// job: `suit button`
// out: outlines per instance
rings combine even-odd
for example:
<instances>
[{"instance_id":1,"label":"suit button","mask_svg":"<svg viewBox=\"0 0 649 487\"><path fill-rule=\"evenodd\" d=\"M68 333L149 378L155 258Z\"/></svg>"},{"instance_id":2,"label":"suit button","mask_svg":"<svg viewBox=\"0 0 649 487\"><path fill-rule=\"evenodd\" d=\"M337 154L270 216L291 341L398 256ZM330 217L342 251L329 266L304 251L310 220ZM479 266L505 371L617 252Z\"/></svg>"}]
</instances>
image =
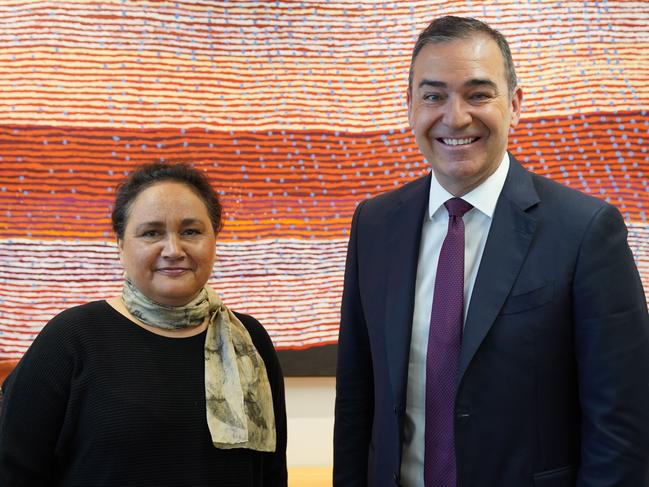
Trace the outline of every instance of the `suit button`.
<instances>
[{"instance_id":1,"label":"suit button","mask_svg":"<svg viewBox=\"0 0 649 487\"><path fill-rule=\"evenodd\" d=\"M458 412L456 415L456 419L459 424L465 424L470 418L470 413L466 412Z\"/></svg>"}]
</instances>

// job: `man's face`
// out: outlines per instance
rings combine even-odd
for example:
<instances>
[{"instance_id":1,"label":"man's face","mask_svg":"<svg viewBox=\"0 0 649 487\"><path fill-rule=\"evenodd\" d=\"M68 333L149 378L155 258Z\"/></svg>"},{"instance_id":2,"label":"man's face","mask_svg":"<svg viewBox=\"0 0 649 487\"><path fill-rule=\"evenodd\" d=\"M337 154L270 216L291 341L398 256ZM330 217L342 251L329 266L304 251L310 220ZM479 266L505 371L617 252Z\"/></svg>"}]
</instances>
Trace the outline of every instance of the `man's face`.
<instances>
[{"instance_id":1,"label":"man's face","mask_svg":"<svg viewBox=\"0 0 649 487\"><path fill-rule=\"evenodd\" d=\"M408 93L408 119L420 150L431 165L437 179L444 188L455 196L462 196L479 185L496 170L506 151L509 129L518 123L523 92L518 87L510 97L507 85L504 60L496 42L487 36L476 37L429 44L423 47L414 61L411 93Z\"/></svg>"}]
</instances>

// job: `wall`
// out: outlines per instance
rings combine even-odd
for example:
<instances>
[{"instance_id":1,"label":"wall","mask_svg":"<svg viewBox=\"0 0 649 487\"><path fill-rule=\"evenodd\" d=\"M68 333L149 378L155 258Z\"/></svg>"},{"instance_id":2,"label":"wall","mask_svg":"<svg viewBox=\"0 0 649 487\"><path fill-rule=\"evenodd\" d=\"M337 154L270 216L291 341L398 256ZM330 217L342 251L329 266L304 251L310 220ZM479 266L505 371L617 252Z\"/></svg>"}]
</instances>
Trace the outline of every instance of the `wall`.
<instances>
[{"instance_id":1,"label":"wall","mask_svg":"<svg viewBox=\"0 0 649 487\"><path fill-rule=\"evenodd\" d=\"M288 377L286 381L286 388L288 427L288 442L287 459L289 467L304 466L330 466L333 461L333 417L335 393L335 381L333 377L310 378Z\"/></svg>"}]
</instances>

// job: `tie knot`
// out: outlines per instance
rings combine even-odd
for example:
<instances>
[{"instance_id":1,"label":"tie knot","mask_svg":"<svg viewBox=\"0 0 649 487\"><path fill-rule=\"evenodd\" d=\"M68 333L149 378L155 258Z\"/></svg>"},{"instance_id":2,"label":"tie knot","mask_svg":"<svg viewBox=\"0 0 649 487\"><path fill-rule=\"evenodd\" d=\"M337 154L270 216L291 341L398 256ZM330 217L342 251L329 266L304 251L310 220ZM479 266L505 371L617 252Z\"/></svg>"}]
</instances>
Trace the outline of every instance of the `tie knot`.
<instances>
[{"instance_id":1,"label":"tie knot","mask_svg":"<svg viewBox=\"0 0 649 487\"><path fill-rule=\"evenodd\" d=\"M454 198L447 200L444 204L447 209L449 216L454 216L461 217L468 211L474 207L471 204L459 198Z\"/></svg>"}]
</instances>

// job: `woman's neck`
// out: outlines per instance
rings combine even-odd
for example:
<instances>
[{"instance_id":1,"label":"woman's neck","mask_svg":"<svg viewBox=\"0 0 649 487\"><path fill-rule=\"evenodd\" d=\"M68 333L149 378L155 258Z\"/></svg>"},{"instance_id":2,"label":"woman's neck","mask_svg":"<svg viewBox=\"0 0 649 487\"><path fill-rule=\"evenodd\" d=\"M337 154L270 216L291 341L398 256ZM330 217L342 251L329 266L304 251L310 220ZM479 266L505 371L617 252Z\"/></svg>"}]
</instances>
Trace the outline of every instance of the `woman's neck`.
<instances>
[{"instance_id":1,"label":"woman's neck","mask_svg":"<svg viewBox=\"0 0 649 487\"><path fill-rule=\"evenodd\" d=\"M208 322L208 317L200 324L198 326L171 330L159 328L144 323L131 314L125 306L121 297L113 297L106 299L106 302L117 311L135 324L152 333L162 336L173 338L182 338L194 336L200 334L207 328Z\"/></svg>"}]
</instances>

